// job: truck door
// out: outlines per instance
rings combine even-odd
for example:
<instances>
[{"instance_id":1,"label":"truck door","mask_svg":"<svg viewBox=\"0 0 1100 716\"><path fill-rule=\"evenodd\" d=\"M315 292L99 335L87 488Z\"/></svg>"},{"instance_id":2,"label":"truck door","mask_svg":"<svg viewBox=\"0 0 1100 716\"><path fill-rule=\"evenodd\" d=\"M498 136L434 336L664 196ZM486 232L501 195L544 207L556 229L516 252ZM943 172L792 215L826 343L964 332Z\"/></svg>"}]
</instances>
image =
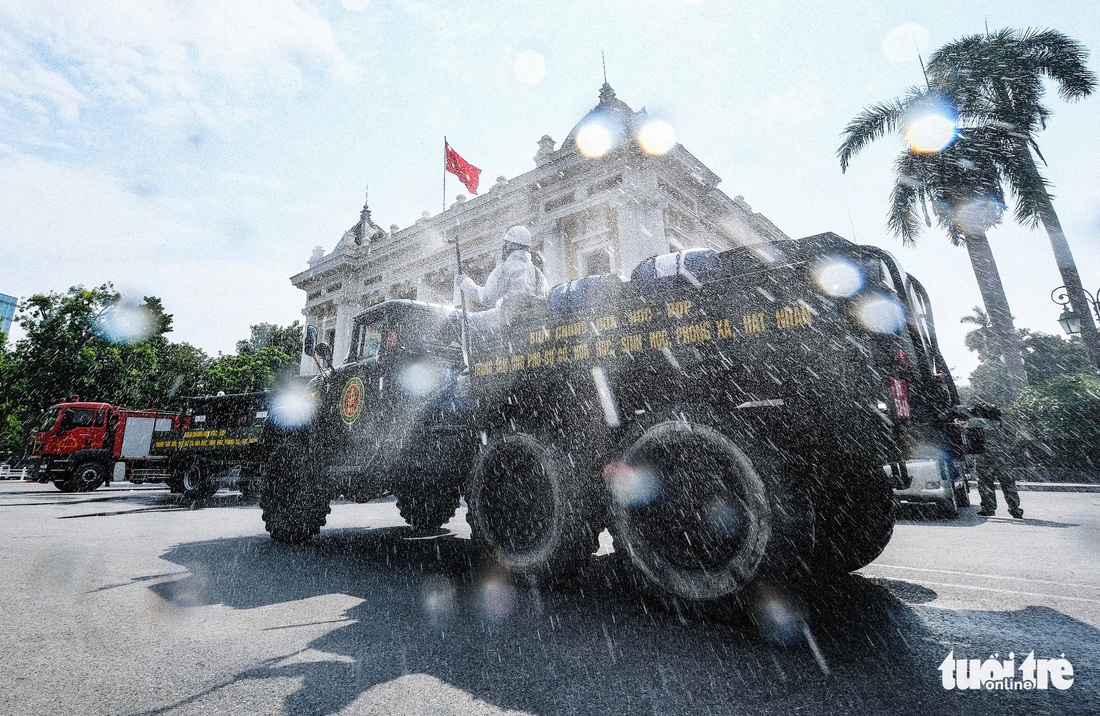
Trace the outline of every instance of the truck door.
<instances>
[{"instance_id":1,"label":"truck door","mask_svg":"<svg viewBox=\"0 0 1100 716\"><path fill-rule=\"evenodd\" d=\"M99 428L95 428L95 409L90 407L67 407L63 408L60 421L52 435L47 441L44 452L55 454L70 454L82 449L99 448L102 443L102 421Z\"/></svg>"},{"instance_id":2,"label":"truck door","mask_svg":"<svg viewBox=\"0 0 1100 716\"><path fill-rule=\"evenodd\" d=\"M341 369L334 385L336 392L335 415L330 416L330 435L333 451L340 457L332 463L349 469L369 465L377 458L386 427L384 423L388 412L384 409L383 400L387 384L384 368L379 358L385 314L379 312L358 321L353 330L352 344L347 362Z\"/></svg>"}]
</instances>

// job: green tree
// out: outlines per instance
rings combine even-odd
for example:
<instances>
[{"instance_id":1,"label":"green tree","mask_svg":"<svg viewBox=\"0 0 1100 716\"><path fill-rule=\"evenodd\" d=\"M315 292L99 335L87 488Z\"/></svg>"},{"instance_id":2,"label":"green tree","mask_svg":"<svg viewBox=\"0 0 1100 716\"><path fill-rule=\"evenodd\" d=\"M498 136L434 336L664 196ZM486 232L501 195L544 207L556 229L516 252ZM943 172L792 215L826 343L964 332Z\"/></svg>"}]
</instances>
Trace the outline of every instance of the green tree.
<instances>
[{"instance_id":1,"label":"green tree","mask_svg":"<svg viewBox=\"0 0 1100 716\"><path fill-rule=\"evenodd\" d=\"M171 330L172 320L157 297L145 297L141 303L125 302L109 283L92 289L77 286L64 293L37 294L20 303L18 320L26 335L11 348L4 347L0 375L0 428L9 449L20 449L10 443L21 441L30 425L41 410L62 398L76 394L86 398L135 407L153 406L162 407L164 393L161 367L164 357L174 353L164 334ZM11 438L13 429L20 436Z\"/></svg>"},{"instance_id":2,"label":"green tree","mask_svg":"<svg viewBox=\"0 0 1100 716\"><path fill-rule=\"evenodd\" d=\"M1065 339L1057 335L1018 328L1017 334L1024 358L1028 385L1032 387L1042 386L1054 377L1087 371L1089 364L1088 358L1080 339L1076 336ZM970 350L978 354L980 364L970 376L971 394L998 405L1008 406L1012 402L1004 386L1005 377L1003 367L997 359L996 346L988 317L982 309L976 306L970 315L962 317L961 322L976 326L964 336L964 344Z\"/></svg>"},{"instance_id":3,"label":"green tree","mask_svg":"<svg viewBox=\"0 0 1100 716\"><path fill-rule=\"evenodd\" d=\"M1087 469L1100 469L1100 396L1100 377L1081 372L1056 375L1041 385L1030 387L1024 391L1013 406L1019 420L1016 449L1023 454L1028 463L1041 467Z\"/></svg>"},{"instance_id":4,"label":"green tree","mask_svg":"<svg viewBox=\"0 0 1100 716\"><path fill-rule=\"evenodd\" d=\"M207 372L205 383L210 392L223 391L227 393L251 392L267 390L283 377L297 374L303 337L303 329L300 322L296 321L287 327L268 323L261 323L250 326L250 338L237 342L237 355L221 355L212 361Z\"/></svg>"},{"instance_id":5,"label":"green tree","mask_svg":"<svg viewBox=\"0 0 1100 716\"><path fill-rule=\"evenodd\" d=\"M1042 159L1036 136L1046 126L1051 113L1042 101L1045 91L1044 80L1052 81L1063 100L1076 101L1089 96L1096 89L1096 77L1085 65L1089 53L1082 45L1058 31L1046 29L1018 31L1005 29L991 34L969 36L947 44L930 56L927 68L929 83L950 95L961 113L980 121L986 126L1005 129L993 158L1016 198L1016 220L1022 224L1034 226L1042 223L1048 235L1058 268L1072 305L1081 320L1082 342L1093 366L1100 372L1100 336L1093 321L1072 253L1049 194L1047 181L1041 174L1035 161L1035 155Z\"/></svg>"},{"instance_id":6,"label":"green tree","mask_svg":"<svg viewBox=\"0 0 1100 716\"><path fill-rule=\"evenodd\" d=\"M257 353L264 348L270 346L278 348L289 356L296 356L300 354L303 341L303 327L299 321L295 321L290 325L284 327L269 323L261 323L250 326L251 337L246 340L238 341L236 348L239 355L248 355Z\"/></svg>"},{"instance_id":7,"label":"green tree","mask_svg":"<svg viewBox=\"0 0 1100 716\"><path fill-rule=\"evenodd\" d=\"M979 354L979 365L970 376L971 394L1004 407L1005 424L991 433L986 453L979 461L988 465L1060 468L1100 468L1096 455L1100 440L1100 380L1091 374L1091 367L1081 341L1076 336L1067 340L1057 335L1020 329L1018 333L1023 350L1029 385L1011 402L1004 389L1004 370L990 346L991 331L985 313L976 307L972 314L961 319L976 326L964 338L968 348Z\"/></svg>"},{"instance_id":8,"label":"green tree","mask_svg":"<svg viewBox=\"0 0 1100 716\"><path fill-rule=\"evenodd\" d=\"M262 391L271 388L282 375L292 369L296 372L297 360L289 356L278 347L268 346L254 353L240 355L222 355L212 361L207 372L205 384L209 392L240 393Z\"/></svg>"},{"instance_id":9,"label":"green tree","mask_svg":"<svg viewBox=\"0 0 1100 716\"><path fill-rule=\"evenodd\" d=\"M979 365L969 376L970 386L969 395L1005 408L1009 406L1020 391L1014 391L1010 388L1004 364L1000 359L1000 344L993 330L987 313L976 305L970 314L960 319L962 323L968 323L976 326L964 336L964 345L970 350L979 354Z\"/></svg>"},{"instance_id":10,"label":"green tree","mask_svg":"<svg viewBox=\"0 0 1100 716\"><path fill-rule=\"evenodd\" d=\"M946 115L955 115L954 123L963 125L952 142L942 149L934 151L911 141L895 162L895 178L888 215L888 226L907 246L915 243L922 230L921 211L928 225L927 208L930 203L938 224L946 233L953 244L966 247L985 308L991 332L990 341L1004 361L1003 373L1009 395L1014 397L1026 384L1026 375L1006 294L986 235L988 230L1000 222L1005 207L1000 168L995 160L996 148L1004 143L1003 128L973 123L969 117L957 112L954 97L938 89L913 88L902 98L867 108L853 119L843 131L843 139L838 151L842 171L846 171L853 156L869 143L892 132L909 136L935 117L947 122Z\"/></svg>"}]
</instances>

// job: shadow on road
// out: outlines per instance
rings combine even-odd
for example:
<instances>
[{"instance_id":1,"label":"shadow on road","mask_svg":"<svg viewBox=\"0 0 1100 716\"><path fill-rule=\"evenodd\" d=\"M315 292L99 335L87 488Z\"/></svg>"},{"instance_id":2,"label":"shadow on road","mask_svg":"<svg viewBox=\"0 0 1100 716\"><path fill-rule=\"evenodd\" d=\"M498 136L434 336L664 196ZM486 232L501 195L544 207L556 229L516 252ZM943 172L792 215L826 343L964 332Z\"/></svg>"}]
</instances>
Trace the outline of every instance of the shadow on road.
<instances>
[{"instance_id":1,"label":"shadow on road","mask_svg":"<svg viewBox=\"0 0 1100 716\"><path fill-rule=\"evenodd\" d=\"M614 554L599 558L569 586L515 586L478 556L468 541L446 533L425 537L405 528L327 531L314 544L290 548L260 536L177 545L164 558L188 569L187 577L148 586L161 598L186 609L216 603L243 610L330 594L346 594L364 600L307 647L325 658L296 659L294 654L280 655L225 682L149 713L168 714L242 680L300 679L300 688L285 699L285 714L334 714L358 701L377 705L397 692L410 699L427 685L501 708L541 714L904 713L1060 713L1078 710L1079 698L1096 699L1096 691L1011 693L946 692L936 668L951 649L982 659L988 644L1040 649L1052 632L1069 639L1055 651L1096 643L1098 630L1054 611L1018 616L1010 642L969 640L966 624L990 618L990 613L955 613L938 608L959 632L941 641L915 609L937 597L933 590L905 582L850 575L812 585L804 601L765 590L752 610L693 618L658 607ZM300 621L281 628L314 623L305 612ZM441 709L421 704L424 713Z\"/></svg>"},{"instance_id":2,"label":"shadow on road","mask_svg":"<svg viewBox=\"0 0 1100 716\"><path fill-rule=\"evenodd\" d=\"M60 516L56 519L112 516L145 512L157 512L201 509L206 508L255 508L259 502L257 498L247 498L235 492L220 492L211 497L200 500L191 500L179 494L158 490L143 489L139 490L122 490L107 494L95 493L65 493L41 491L16 493L20 495L52 495L57 499L29 502L4 502L4 508L50 506L60 505L77 507L109 504L117 509Z\"/></svg>"},{"instance_id":3,"label":"shadow on road","mask_svg":"<svg viewBox=\"0 0 1100 716\"><path fill-rule=\"evenodd\" d=\"M897 523L927 526L976 527L991 521L1052 528L1068 528L1079 527L1079 524L1029 518L1015 519L1006 514L989 518L978 516L979 506L960 508L958 516L954 518L945 517L932 505L925 505L914 503L902 503L898 508Z\"/></svg>"}]
</instances>

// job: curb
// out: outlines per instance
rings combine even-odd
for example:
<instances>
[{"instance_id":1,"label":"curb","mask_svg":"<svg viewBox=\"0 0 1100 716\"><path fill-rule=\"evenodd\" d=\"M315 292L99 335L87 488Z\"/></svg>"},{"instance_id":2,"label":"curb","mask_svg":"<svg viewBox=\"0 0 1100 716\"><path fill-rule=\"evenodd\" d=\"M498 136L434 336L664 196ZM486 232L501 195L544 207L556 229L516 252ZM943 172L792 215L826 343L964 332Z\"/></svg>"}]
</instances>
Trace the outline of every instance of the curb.
<instances>
[{"instance_id":1,"label":"curb","mask_svg":"<svg viewBox=\"0 0 1100 716\"><path fill-rule=\"evenodd\" d=\"M1054 483L1032 482L1017 482L1017 488L1022 491L1073 492L1079 492L1100 493L1100 484L1076 483Z\"/></svg>"}]
</instances>

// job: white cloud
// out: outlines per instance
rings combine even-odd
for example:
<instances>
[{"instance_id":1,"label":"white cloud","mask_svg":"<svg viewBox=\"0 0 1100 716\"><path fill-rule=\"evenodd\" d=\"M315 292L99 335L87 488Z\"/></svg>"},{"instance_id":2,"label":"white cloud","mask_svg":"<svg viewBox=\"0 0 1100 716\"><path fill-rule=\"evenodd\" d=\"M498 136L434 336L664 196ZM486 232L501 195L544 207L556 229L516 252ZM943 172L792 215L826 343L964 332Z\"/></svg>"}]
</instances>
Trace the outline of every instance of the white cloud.
<instances>
[{"instance_id":1,"label":"white cloud","mask_svg":"<svg viewBox=\"0 0 1100 716\"><path fill-rule=\"evenodd\" d=\"M176 317L172 340L189 342L209 352L232 352L236 341L247 337L249 325L263 321L286 324L299 318L303 297L287 278L305 267L305 249L293 242L244 246L218 227L218 216L208 216L211 206L178 199L139 196L106 174L23 155L0 156L0 236L5 237L2 292L23 297L42 292L63 292L73 285L95 286L109 281L128 296L155 295L163 299L167 310ZM227 175L224 180L232 184L252 184L251 177Z\"/></svg>"},{"instance_id":2,"label":"white cloud","mask_svg":"<svg viewBox=\"0 0 1100 716\"><path fill-rule=\"evenodd\" d=\"M293 95L301 90L307 78L330 77L353 82L361 73L336 44L330 25L312 7L289 0L203 0L181 4L160 0L137 3L90 0L78 3L56 0L28 3L17 0L0 0L0 77L0 99L6 105L21 106L39 119L46 108L64 123L75 123L81 110L90 106L129 111L156 125L187 135L197 127L217 127L249 116L248 106L261 94L272 93Z\"/></svg>"},{"instance_id":3,"label":"white cloud","mask_svg":"<svg viewBox=\"0 0 1100 716\"><path fill-rule=\"evenodd\" d=\"M915 23L907 23L891 29L884 39L882 45L882 53L890 62L908 62L916 59L927 50L930 38L928 29Z\"/></svg>"}]
</instances>

